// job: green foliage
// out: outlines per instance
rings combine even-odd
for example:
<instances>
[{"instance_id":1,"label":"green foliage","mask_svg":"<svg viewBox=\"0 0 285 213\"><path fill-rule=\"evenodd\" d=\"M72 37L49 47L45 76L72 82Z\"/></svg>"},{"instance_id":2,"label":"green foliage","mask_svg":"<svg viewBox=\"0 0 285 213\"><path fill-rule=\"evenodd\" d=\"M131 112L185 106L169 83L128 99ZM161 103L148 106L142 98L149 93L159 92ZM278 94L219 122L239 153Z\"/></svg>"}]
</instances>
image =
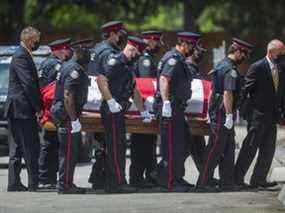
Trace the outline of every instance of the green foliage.
<instances>
[{"instance_id":1,"label":"green foliage","mask_svg":"<svg viewBox=\"0 0 285 213\"><path fill-rule=\"evenodd\" d=\"M146 17L144 23L138 25L134 23L135 24L129 24L127 23L128 28L132 30L156 29L172 30L176 30L184 28L183 27L183 4L179 3L173 6L163 5L158 7L158 11L154 14L150 16Z\"/></svg>"}]
</instances>

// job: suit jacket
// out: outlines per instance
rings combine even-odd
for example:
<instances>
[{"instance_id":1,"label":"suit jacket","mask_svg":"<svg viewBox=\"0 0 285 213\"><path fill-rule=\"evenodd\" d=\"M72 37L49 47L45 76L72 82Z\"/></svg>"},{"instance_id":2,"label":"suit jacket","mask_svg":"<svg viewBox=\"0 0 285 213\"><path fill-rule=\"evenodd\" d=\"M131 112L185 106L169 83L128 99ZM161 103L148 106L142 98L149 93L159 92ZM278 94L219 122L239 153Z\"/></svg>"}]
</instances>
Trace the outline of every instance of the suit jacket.
<instances>
[{"instance_id":1,"label":"suit jacket","mask_svg":"<svg viewBox=\"0 0 285 213\"><path fill-rule=\"evenodd\" d=\"M24 47L20 46L14 54L10 65L9 82L8 94L5 109L5 115L7 118L24 119L29 119L34 118L36 112L40 112L42 107L40 95L40 92L36 67L30 54Z\"/></svg>"},{"instance_id":2,"label":"suit jacket","mask_svg":"<svg viewBox=\"0 0 285 213\"><path fill-rule=\"evenodd\" d=\"M280 67L278 67L279 81L279 85L277 91L275 91L274 84L271 71L270 66L266 58L264 58L251 65L245 77L245 89L246 93L250 96L251 105L253 112L257 112L269 118L273 118L275 120L280 118L280 113L284 106L284 75Z\"/></svg>"}]
</instances>

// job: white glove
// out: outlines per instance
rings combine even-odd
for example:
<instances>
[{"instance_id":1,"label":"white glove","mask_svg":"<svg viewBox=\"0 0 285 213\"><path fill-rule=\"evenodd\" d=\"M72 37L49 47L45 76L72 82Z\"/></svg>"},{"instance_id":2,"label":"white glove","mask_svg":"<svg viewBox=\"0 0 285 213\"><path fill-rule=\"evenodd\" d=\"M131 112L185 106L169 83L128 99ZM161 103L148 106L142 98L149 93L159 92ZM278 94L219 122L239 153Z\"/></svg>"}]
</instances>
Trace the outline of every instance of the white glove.
<instances>
[{"instance_id":1,"label":"white glove","mask_svg":"<svg viewBox=\"0 0 285 213\"><path fill-rule=\"evenodd\" d=\"M80 122L79 119L74 120L76 121L71 121L71 124L72 128L71 133L76 133L80 132L82 127Z\"/></svg>"},{"instance_id":2,"label":"white glove","mask_svg":"<svg viewBox=\"0 0 285 213\"><path fill-rule=\"evenodd\" d=\"M121 111L122 110L122 106L113 98L107 101L107 102L109 109L112 113L117 113Z\"/></svg>"},{"instance_id":3,"label":"white glove","mask_svg":"<svg viewBox=\"0 0 285 213\"><path fill-rule=\"evenodd\" d=\"M140 114L143 119L143 123L150 123L152 120L153 119L153 115L149 113L150 112L146 110L140 113Z\"/></svg>"},{"instance_id":4,"label":"white glove","mask_svg":"<svg viewBox=\"0 0 285 213\"><path fill-rule=\"evenodd\" d=\"M172 115L172 113L171 104L169 100L165 101L163 103L162 112L162 116L164 117L168 117L169 119Z\"/></svg>"},{"instance_id":5,"label":"white glove","mask_svg":"<svg viewBox=\"0 0 285 213\"><path fill-rule=\"evenodd\" d=\"M233 114L226 114L226 119L224 125L227 129L232 129L233 125Z\"/></svg>"}]
</instances>

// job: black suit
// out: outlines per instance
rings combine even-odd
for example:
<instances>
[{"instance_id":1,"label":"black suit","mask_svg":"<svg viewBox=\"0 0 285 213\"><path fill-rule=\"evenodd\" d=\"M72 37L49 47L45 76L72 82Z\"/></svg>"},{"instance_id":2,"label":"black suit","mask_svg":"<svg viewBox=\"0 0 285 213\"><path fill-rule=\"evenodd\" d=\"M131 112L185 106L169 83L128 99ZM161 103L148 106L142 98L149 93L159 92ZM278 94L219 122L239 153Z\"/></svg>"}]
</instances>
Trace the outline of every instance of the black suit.
<instances>
[{"instance_id":1,"label":"black suit","mask_svg":"<svg viewBox=\"0 0 285 213\"><path fill-rule=\"evenodd\" d=\"M39 141L37 123L35 113L41 111L41 103L37 72L36 68L31 55L24 47L20 46L13 56L10 66L8 95L6 105L5 114L9 122L9 130L13 136L13 140L9 145L9 154L10 158L9 163L9 172L8 189L14 189L20 185L21 157L24 157L28 173L28 184L29 188L33 188L37 186L38 182L38 163Z\"/></svg>"},{"instance_id":2,"label":"black suit","mask_svg":"<svg viewBox=\"0 0 285 213\"><path fill-rule=\"evenodd\" d=\"M245 91L250 98L252 114L250 122L251 124L249 128L248 133L243 143L235 168L235 181L238 183L242 183L247 172L255 156L258 148L259 152L253 174L250 181L253 184L266 181L266 178L271 166L275 150L276 136L276 125L279 119L282 106L282 98L284 86L284 79L280 67L278 67L279 82L277 91L275 91L272 75L272 72L269 63L265 57L252 65L245 77Z\"/></svg>"}]
</instances>

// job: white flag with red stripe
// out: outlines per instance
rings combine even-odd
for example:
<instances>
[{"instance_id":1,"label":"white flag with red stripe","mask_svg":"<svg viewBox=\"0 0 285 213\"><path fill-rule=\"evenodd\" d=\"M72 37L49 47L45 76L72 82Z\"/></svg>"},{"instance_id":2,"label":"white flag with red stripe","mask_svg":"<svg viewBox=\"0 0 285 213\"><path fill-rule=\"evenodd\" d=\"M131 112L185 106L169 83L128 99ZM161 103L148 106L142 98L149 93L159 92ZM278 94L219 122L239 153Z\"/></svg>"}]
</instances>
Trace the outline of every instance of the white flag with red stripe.
<instances>
[{"instance_id":1,"label":"white flag with red stripe","mask_svg":"<svg viewBox=\"0 0 285 213\"><path fill-rule=\"evenodd\" d=\"M208 101L209 94L211 89L211 83L206 80L194 79L191 84L192 96L189 103L186 108L185 113L198 117L206 117L207 113ZM154 97L155 91L156 91L157 83L156 79L152 78L136 78L136 85L138 90L142 96L145 102L145 107L151 112L153 108ZM102 100L102 96L99 90L95 77L91 77L91 84L89 88L88 101L84 108L87 111L99 111ZM130 113L134 113L138 112L136 107L133 103L129 110Z\"/></svg>"}]
</instances>

